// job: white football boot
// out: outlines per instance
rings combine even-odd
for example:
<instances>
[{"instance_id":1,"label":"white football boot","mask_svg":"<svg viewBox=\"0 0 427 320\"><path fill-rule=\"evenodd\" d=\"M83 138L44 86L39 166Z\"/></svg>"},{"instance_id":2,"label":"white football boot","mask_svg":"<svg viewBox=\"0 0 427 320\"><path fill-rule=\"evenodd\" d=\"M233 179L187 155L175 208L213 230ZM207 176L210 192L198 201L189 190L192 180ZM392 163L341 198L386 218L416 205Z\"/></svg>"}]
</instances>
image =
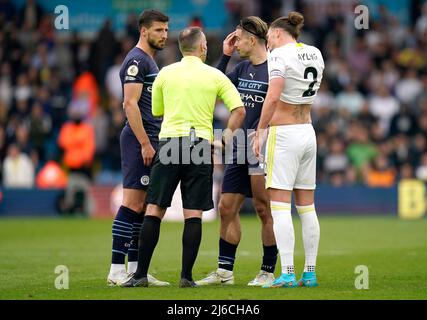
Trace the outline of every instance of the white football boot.
<instances>
[{"instance_id":1,"label":"white football boot","mask_svg":"<svg viewBox=\"0 0 427 320\"><path fill-rule=\"evenodd\" d=\"M128 274L124 268L123 270L115 271L116 272L110 271L110 272L107 278L107 284L110 286L118 286L124 282L128 279Z\"/></svg>"},{"instance_id":2,"label":"white football boot","mask_svg":"<svg viewBox=\"0 0 427 320\"><path fill-rule=\"evenodd\" d=\"M212 272L206 277L202 279L195 282L198 286L217 285L233 285L234 283L234 279L233 272L228 270L218 268L216 271Z\"/></svg>"},{"instance_id":3,"label":"white football boot","mask_svg":"<svg viewBox=\"0 0 427 320\"><path fill-rule=\"evenodd\" d=\"M266 285L270 286L273 281L274 281L275 277L273 273L270 273L263 270L261 270L257 276L251 281L246 285L251 286L262 286Z\"/></svg>"},{"instance_id":4,"label":"white football boot","mask_svg":"<svg viewBox=\"0 0 427 320\"><path fill-rule=\"evenodd\" d=\"M147 274L147 277L149 286L158 286L160 287L165 286L169 286L170 284L169 282L163 281L157 279L153 276L149 274Z\"/></svg>"}]
</instances>

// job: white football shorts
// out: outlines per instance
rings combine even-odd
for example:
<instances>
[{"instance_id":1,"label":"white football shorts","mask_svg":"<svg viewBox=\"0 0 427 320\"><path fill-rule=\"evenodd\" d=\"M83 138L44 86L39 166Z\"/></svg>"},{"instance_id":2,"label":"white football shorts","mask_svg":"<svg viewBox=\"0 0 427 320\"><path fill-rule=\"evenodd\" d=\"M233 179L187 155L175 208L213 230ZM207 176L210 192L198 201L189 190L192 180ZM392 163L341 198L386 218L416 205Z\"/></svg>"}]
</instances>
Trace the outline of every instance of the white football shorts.
<instances>
[{"instance_id":1,"label":"white football shorts","mask_svg":"<svg viewBox=\"0 0 427 320\"><path fill-rule=\"evenodd\" d=\"M265 159L266 161L265 169L266 173L266 188L270 188L286 190L300 189L309 190L314 190L316 187L316 158L317 150L316 135L312 124L298 124L292 125L271 126L268 135Z\"/></svg>"}]
</instances>

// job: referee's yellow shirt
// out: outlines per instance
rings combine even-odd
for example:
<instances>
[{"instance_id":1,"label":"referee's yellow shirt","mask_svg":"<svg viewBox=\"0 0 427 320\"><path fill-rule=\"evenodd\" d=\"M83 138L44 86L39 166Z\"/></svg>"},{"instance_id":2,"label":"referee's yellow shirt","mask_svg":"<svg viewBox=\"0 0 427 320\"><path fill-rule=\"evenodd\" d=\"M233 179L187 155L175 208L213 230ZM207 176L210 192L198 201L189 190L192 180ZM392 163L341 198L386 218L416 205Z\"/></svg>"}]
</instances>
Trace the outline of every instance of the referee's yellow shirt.
<instances>
[{"instance_id":1,"label":"referee's yellow shirt","mask_svg":"<svg viewBox=\"0 0 427 320\"><path fill-rule=\"evenodd\" d=\"M207 65L200 59L194 56L184 56L181 61L165 67L160 71L155 80L152 87L152 112L155 117L163 116L163 120L160 133L158 138L167 138L188 136L191 127L195 128L197 137L203 138L209 141L213 141L213 118L215 103L217 97L221 98L226 106L231 111L238 107L243 106L239 93L227 76L217 69Z\"/></svg>"}]
</instances>

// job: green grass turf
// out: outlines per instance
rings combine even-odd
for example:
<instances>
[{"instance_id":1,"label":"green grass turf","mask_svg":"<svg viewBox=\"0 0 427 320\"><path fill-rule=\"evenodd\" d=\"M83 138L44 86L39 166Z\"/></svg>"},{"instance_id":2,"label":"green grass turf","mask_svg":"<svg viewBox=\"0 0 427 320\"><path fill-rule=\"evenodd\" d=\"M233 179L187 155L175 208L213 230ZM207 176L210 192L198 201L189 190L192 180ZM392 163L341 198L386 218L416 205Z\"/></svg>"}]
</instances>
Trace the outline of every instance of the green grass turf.
<instances>
[{"instance_id":1,"label":"green grass turf","mask_svg":"<svg viewBox=\"0 0 427 320\"><path fill-rule=\"evenodd\" d=\"M109 270L111 251L111 220L93 220L81 218L43 219L0 219L0 299L167 299L180 300L203 299L427 299L427 219L416 221L402 221L392 217L320 217L321 235L317 270L320 286L315 288L273 289L254 288L245 286L259 270L262 252L260 240L260 225L256 217L242 217L242 240L238 249L235 270L236 285L223 287L206 287L191 289L178 289L181 261L181 241L182 223L162 223L160 239L149 271L161 279L171 282L171 288L129 288L107 287L106 277ZM194 279L199 279L216 268L219 221L204 224L202 244L194 269ZM304 258L299 218L293 217L296 234L295 263L297 278L302 271ZM359 265L366 265L369 269L369 290L355 290L355 267ZM56 265L66 265L69 269L69 290L56 290L54 284L57 276L54 272ZM277 275L281 272L278 261Z\"/></svg>"}]
</instances>

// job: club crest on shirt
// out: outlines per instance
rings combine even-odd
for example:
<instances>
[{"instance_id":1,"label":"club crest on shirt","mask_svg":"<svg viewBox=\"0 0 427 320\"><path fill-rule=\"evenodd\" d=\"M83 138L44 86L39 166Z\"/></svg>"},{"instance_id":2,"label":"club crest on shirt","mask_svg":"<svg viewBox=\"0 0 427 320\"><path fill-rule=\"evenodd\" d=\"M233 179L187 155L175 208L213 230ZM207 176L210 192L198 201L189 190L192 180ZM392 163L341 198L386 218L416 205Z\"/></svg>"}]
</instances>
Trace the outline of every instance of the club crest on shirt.
<instances>
[{"instance_id":1,"label":"club crest on shirt","mask_svg":"<svg viewBox=\"0 0 427 320\"><path fill-rule=\"evenodd\" d=\"M135 65L131 65L127 70L127 74L131 76L136 76L138 72L138 67Z\"/></svg>"},{"instance_id":2,"label":"club crest on shirt","mask_svg":"<svg viewBox=\"0 0 427 320\"><path fill-rule=\"evenodd\" d=\"M143 175L145 176L142 176L140 181L142 185L146 186L148 185L150 180L148 175Z\"/></svg>"}]
</instances>

